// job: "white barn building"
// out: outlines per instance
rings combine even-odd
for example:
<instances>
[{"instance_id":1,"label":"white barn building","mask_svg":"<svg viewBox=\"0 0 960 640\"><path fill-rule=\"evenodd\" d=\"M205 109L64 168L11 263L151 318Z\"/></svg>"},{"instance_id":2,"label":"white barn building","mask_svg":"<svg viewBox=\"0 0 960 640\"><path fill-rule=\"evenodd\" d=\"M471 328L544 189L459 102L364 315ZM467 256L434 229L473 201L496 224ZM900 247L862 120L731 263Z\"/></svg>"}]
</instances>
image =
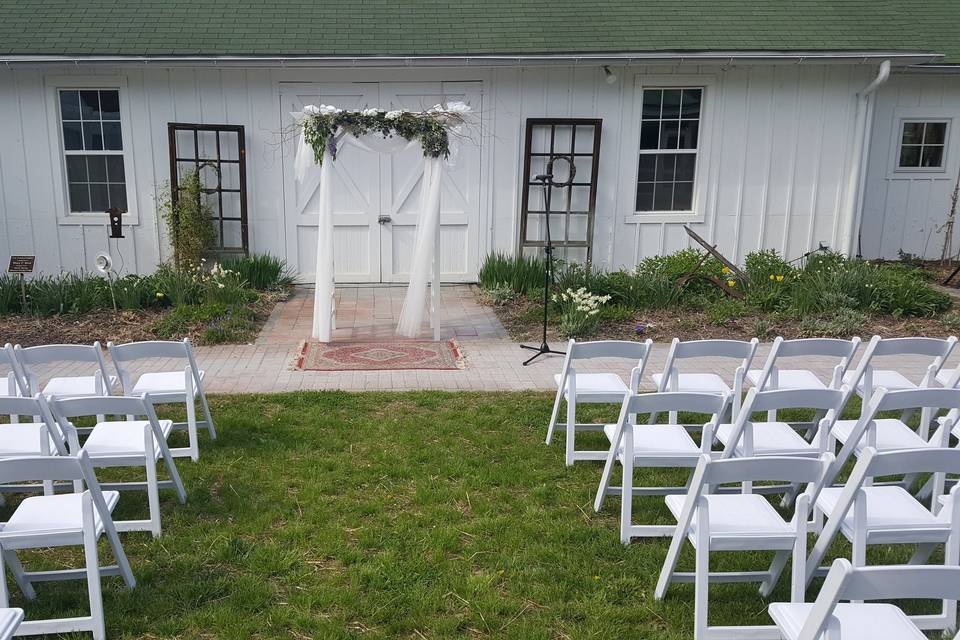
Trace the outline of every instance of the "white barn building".
<instances>
[{"instance_id":1,"label":"white barn building","mask_svg":"<svg viewBox=\"0 0 960 640\"><path fill-rule=\"evenodd\" d=\"M36 254L41 272L91 268L96 252L108 250L124 272L148 272L170 255L155 199L178 172L200 166L225 251L267 252L284 258L310 281L317 244L316 194L299 192L292 175L291 113L310 103L420 110L444 101L463 100L477 113L443 186L441 262L445 282L474 281L485 254L534 248L542 235L542 196L532 177L544 171L549 152L575 160L574 186L551 191L554 236L569 244L564 253L605 268L630 267L643 257L689 247L686 224L737 261L753 250L772 247L791 259L821 245L867 257L896 257L899 251L939 258L945 221L960 167L960 52L956 37L957 12L948 0L825 3L707 2L491 0L464 7L424 2L275 3L48 3L0 0L0 262L12 255ZM423 163L418 148L390 156L346 144L335 163L335 260L338 282L392 282L406 279ZM123 209L124 239L108 240L105 209Z\"/></svg>"}]
</instances>

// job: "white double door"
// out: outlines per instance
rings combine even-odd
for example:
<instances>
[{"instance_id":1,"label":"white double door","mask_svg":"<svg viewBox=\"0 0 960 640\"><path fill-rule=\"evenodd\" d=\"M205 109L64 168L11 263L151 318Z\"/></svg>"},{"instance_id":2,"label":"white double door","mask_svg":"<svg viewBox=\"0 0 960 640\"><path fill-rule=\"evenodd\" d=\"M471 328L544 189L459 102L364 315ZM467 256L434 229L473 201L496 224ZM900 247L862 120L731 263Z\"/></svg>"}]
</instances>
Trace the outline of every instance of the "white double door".
<instances>
[{"instance_id":1,"label":"white double door","mask_svg":"<svg viewBox=\"0 0 960 640\"><path fill-rule=\"evenodd\" d=\"M339 283L406 282L412 259L424 166L422 148L416 141L398 153L382 153L365 148L346 137L338 146L332 177L335 279ZM474 282L478 267L481 152L478 127L459 138L453 165L446 168L441 191L441 227L439 253L442 280L448 282ZM349 111L367 108L425 110L438 103L459 100L468 103L478 114L481 108L482 86L479 82L360 82L352 83L281 83L281 121L292 124L291 112L299 112L305 104L329 104ZM284 214L286 228L288 261L296 266L302 281L313 282L316 257L319 185L297 185L293 177L294 140L283 144Z\"/></svg>"}]
</instances>

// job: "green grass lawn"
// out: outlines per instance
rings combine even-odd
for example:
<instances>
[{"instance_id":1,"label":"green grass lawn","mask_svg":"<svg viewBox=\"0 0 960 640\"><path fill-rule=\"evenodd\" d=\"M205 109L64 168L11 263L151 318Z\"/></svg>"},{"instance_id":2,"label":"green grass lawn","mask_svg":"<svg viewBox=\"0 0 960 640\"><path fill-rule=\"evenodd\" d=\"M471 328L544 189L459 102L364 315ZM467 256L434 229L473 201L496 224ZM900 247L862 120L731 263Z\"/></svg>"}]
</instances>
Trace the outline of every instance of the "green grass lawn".
<instances>
[{"instance_id":1,"label":"green grass lawn","mask_svg":"<svg viewBox=\"0 0 960 640\"><path fill-rule=\"evenodd\" d=\"M623 547L618 540L619 499L609 499L602 514L593 513L592 501L600 469L597 463L562 464L562 436L549 447L542 444L552 397L534 393L323 393L214 397L213 410L221 438L211 445L201 433L201 461L178 460L190 498L181 506L170 491L162 496L164 535L155 541L146 533L121 534L139 585L127 593L118 577L104 579L108 635L113 638L631 638L684 639L692 637L693 585L674 586L663 603L652 598L668 540L647 540ZM751 584L711 586L711 624L767 624L766 604ZM86 612L86 592L82 582L39 584L37 602L25 602L14 587L13 606L25 606L28 619ZM28 568L81 562L80 553L58 551L23 555ZM715 570L764 568L769 556L719 555ZM671 521L659 498L637 498L636 521ZM127 493L117 514L124 518L147 513L143 494ZM637 483L678 481L640 470ZM788 599L789 567L772 599ZM613 408L594 411L593 418L616 416ZM693 568L688 548L680 568ZM16 500L2 508L4 520ZM910 550L894 555L905 560Z\"/></svg>"}]
</instances>

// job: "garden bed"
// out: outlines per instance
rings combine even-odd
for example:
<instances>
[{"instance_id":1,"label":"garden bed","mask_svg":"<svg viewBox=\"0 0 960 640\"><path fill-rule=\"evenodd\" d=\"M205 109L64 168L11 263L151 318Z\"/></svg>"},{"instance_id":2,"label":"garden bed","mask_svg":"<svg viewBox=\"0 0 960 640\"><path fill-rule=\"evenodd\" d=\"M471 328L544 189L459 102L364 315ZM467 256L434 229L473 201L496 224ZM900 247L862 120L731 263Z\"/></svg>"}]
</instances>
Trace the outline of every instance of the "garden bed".
<instances>
[{"instance_id":1,"label":"garden bed","mask_svg":"<svg viewBox=\"0 0 960 640\"><path fill-rule=\"evenodd\" d=\"M835 254L817 254L805 264L788 264L772 251L750 254L740 276L712 259L705 261L700 274L717 278L740 296L732 297L702 277L683 280L702 255L691 249L645 260L634 271L591 272L578 265L559 265L548 316L548 335L553 342L569 337L603 339L651 339L656 340L722 338L791 338L872 336L895 337L916 335L942 337L960 332L960 312L952 311L951 293L935 285L930 269L907 263L874 263L844 258ZM523 341L539 338L542 324L542 260L491 256L479 274L485 302L492 306L513 340Z\"/></svg>"},{"instance_id":2,"label":"garden bed","mask_svg":"<svg viewBox=\"0 0 960 640\"><path fill-rule=\"evenodd\" d=\"M104 277L83 273L67 273L56 276L40 276L28 282L26 307L22 301L18 280L0 275L0 344L7 342L28 346L57 343L124 342L141 340L190 338L196 345L249 343L254 339L275 305L288 296L293 280L282 261L265 256L229 260L227 269L218 264L210 268L175 269L164 264L150 276L129 275L111 282Z\"/></svg>"}]
</instances>

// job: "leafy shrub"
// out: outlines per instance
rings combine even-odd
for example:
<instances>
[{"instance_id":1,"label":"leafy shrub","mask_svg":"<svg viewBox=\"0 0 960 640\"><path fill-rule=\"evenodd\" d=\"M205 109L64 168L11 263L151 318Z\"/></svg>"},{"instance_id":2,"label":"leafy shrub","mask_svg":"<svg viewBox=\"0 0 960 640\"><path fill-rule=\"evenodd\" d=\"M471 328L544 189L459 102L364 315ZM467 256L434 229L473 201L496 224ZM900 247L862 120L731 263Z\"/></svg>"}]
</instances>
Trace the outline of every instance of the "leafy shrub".
<instances>
[{"instance_id":1,"label":"leafy shrub","mask_svg":"<svg viewBox=\"0 0 960 640\"><path fill-rule=\"evenodd\" d=\"M568 289L559 294L554 294L551 299L560 309L560 332L567 337L585 337L591 335L595 330L600 320L599 314L601 306L610 300L610 296L594 294L583 288L575 290Z\"/></svg>"},{"instance_id":2,"label":"leafy shrub","mask_svg":"<svg viewBox=\"0 0 960 640\"><path fill-rule=\"evenodd\" d=\"M238 272L225 268L215 263L209 273L200 272L198 278L204 300L209 304L241 305L247 302L251 302L256 299L256 294L249 289L246 282Z\"/></svg>"},{"instance_id":3,"label":"leafy shrub","mask_svg":"<svg viewBox=\"0 0 960 640\"><path fill-rule=\"evenodd\" d=\"M0 274L0 314L9 314L16 313L22 310L22 298L20 278L18 276L7 274Z\"/></svg>"},{"instance_id":4,"label":"leafy shrub","mask_svg":"<svg viewBox=\"0 0 960 640\"><path fill-rule=\"evenodd\" d=\"M954 331L960 330L960 312L956 311L951 311L941 316L941 321L947 330Z\"/></svg>"},{"instance_id":5,"label":"leafy shrub","mask_svg":"<svg viewBox=\"0 0 960 640\"><path fill-rule=\"evenodd\" d=\"M159 197L158 205L159 213L167 227L177 269L186 269L200 264L205 253L212 245L216 237L216 231L213 224L213 211L204 199L204 188L197 169L186 173L178 179L179 190L175 202L169 189ZM215 165L208 165L214 167L219 173L219 167Z\"/></svg>"},{"instance_id":6,"label":"leafy shrub","mask_svg":"<svg viewBox=\"0 0 960 640\"><path fill-rule=\"evenodd\" d=\"M198 304L202 297L202 291L198 277L200 266L190 269L178 270L167 264L163 264L158 268L153 277L158 292L162 294L162 298L173 306L189 305Z\"/></svg>"},{"instance_id":7,"label":"leafy shrub","mask_svg":"<svg viewBox=\"0 0 960 640\"><path fill-rule=\"evenodd\" d=\"M899 317L906 316L931 316L949 309L952 303L948 295L933 288L916 274L884 266L876 268L877 272L875 280L871 287L872 291L869 308L882 313L889 313Z\"/></svg>"},{"instance_id":8,"label":"leafy shrub","mask_svg":"<svg viewBox=\"0 0 960 640\"><path fill-rule=\"evenodd\" d=\"M177 306L154 324L153 329L160 339L181 339L192 335L196 337L198 344L218 344L228 342L243 342L252 339L256 329L253 312L246 307L216 303L214 304L197 304Z\"/></svg>"},{"instance_id":9,"label":"leafy shrub","mask_svg":"<svg viewBox=\"0 0 960 640\"><path fill-rule=\"evenodd\" d=\"M673 285L681 278L692 271L703 257L703 253L691 248L678 251L672 254L653 256L643 259L634 271L637 276L645 279L660 278L669 282ZM683 295L703 295L709 298L717 298L723 295L715 286L701 278L693 278L683 285ZM706 276L725 277L724 266L713 257L708 257L698 269L699 274Z\"/></svg>"},{"instance_id":10,"label":"leafy shrub","mask_svg":"<svg viewBox=\"0 0 960 640\"><path fill-rule=\"evenodd\" d=\"M512 288L506 285L500 285L483 291L490 301L490 302L496 306L502 306L516 299L517 295Z\"/></svg>"},{"instance_id":11,"label":"leafy shrub","mask_svg":"<svg viewBox=\"0 0 960 640\"><path fill-rule=\"evenodd\" d=\"M746 304L742 301L731 298L724 298L713 303L708 310L708 318L710 323L714 325L721 326L734 319L742 317L748 314L749 310Z\"/></svg>"},{"instance_id":12,"label":"leafy shrub","mask_svg":"<svg viewBox=\"0 0 960 640\"><path fill-rule=\"evenodd\" d=\"M116 280L112 285L113 295L118 309L137 310L164 304L164 294L157 289L155 279L151 276L129 275Z\"/></svg>"},{"instance_id":13,"label":"leafy shrub","mask_svg":"<svg viewBox=\"0 0 960 640\"><path fill-rule=\"evenodd\" d=\"M827 337L848 338L860 333L863 326L866 321L866 315L858 311L847 308L841 308L830 314L806 317L802 320L798 329L800 335L807 338L820 337Z\"/></svg>"},{"instance_id":14,"label":"leafy shrub","mask_svg":"<svg viewBox=\"0 0 960 640\"><path fill-rule=\"evenodd\" d=\"M787 279L794 273L795 269L783 259L776 250L763 250L750 253L745 257L744 270L751 286L761 286L771 282L781 282Z\"/></svg>"},{"instance_id":15,"label":"leafy shrub","mask_svg":"<svg viewBox=\"0 0 960 640\"><path fill-rule=\"evenodd\" d=\"M532 288L540 288L542 297L542 284L544 280L546 265L541 257L520 255L511 256L501 253L495 253L488 256L478 274L478 278L481 288L488 290L499 287L508 287L518 294L529 294Z\"/></svg>"},{"instance_id":16,"label":"leafy shrub","mask_svg":"<svg viewBox=\"0 0 960 640\"><path fill-rule=\"evenodd\" d=\"M263 291L280 289L294 285L296 281L295 276L288 266L285 260L266 254L254 254L249 256L225 257L220 261L220 265L225 268L238 273L240 278L246 282L249 287L259 291Z\"/></svg>"}]
</instances>

